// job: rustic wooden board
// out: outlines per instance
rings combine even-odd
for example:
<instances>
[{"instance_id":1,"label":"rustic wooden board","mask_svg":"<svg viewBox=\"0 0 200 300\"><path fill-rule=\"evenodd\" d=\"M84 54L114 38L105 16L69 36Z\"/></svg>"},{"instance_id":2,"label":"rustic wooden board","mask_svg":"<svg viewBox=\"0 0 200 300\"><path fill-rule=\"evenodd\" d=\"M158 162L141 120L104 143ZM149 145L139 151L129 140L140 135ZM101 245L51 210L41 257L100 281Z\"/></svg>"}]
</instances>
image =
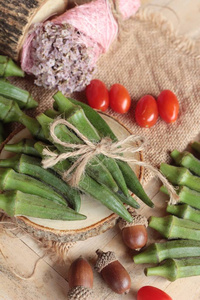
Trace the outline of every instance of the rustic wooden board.
<instances>
[{"instance_id":1,"label":"rustic wooden board","mask_svg":"<svg viewBox=\"0 0 200 300\"><path fill-rule=\"evenodd\" d=\"M5 300L47 300L54 300L56 299L63 300L67 299L67 292L68 288L67 279L67 272L70 262L81 254L87 258L93 266L96 257L94 252L98 247L105 251L110 250L115 251L119 259L131 274L132 284L132 288L129 295L125 296L119 296L111 292L103 282L99 275L94 272L94 280L95 300L111 300L115 299L136 300L136 293L139 288L144 285L153 285L166 291L175 300L200 300L200 293L199 276L185 279L180 279L172 283L164 279L157 277L145 277L143 272L144 266L135 266L132 260L133 252L126 248L122 242L119 229L116 227L96 237L91 238L83 242L76 243L73 248L69 251L64 265L60 264L46 255L39 263L33 278L27 281L21 280L12 275L7 266L12 266L18 273L26 275L30 274L34 263L43 253L40 244L27 234L22 234L14 235L15 231L8 237L3 231L0 235L0 248L7 258L6 263L0 254L0 299ZM170 19L177 28L180 33L185 34L196 39L200 39L200 28L199 24L200 14L200 0L195 0L191 1L185 0L142 0L143 5L155 4L159 6L151 6L152 9L160 11ZM157 207L153 210L146 207L141 208L141 212L147 216L154 215L162 215L164 212L166 197L162 194L158 192L159 184L158 180L152 180L145 188ZM150 237L149 243L160 237L153 230L149 230ZM167 8L162 8L161 6L167 6ZM178 15L179 21L174 13Z\"/></svg>"}]
</instances>

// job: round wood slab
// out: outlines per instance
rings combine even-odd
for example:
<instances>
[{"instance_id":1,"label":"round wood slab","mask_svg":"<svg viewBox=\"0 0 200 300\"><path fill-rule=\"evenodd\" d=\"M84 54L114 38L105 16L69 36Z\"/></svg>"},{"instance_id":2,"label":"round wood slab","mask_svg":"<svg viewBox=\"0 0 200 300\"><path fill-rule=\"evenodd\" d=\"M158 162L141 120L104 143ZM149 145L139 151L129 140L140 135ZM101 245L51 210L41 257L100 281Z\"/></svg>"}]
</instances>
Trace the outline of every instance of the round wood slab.
<instances>
[{"instance_id":1,"label":"round wood slab","mask_svg":"<svg viewBox=\"0 0 200 300\"><path fill-rule=\"evenodd\" d=\"M74 242L78 240L84 240L90 237L98 235L113 227L116 223L118 216L113 213L99 202L88 196L84 195L83 194L82 199L80 213L81 213L87 216L87 220L75 221L64 221L43 219L20 216L18 216L15 218L19 225L23 227L26 231L38 238L41 238L47 240L51 240L61 242ZM122 124L112 117L105 114L101 114L102 116L109 125L119 140L128 136L132 133ZM11 135L9 140L7 143L11 144L15 143L19 141L23 138L30 138L31 136L27 129L24 129L14 135L15 136ZM139 166L131 166L134 170L136 174L140 181L142 180L143 168ZM3 149L1 153L0 158L3 159L13 155ZM139 152L133 155L138 160L142 160L142 154L143 153Z\"/></svg>"}]
</instances>

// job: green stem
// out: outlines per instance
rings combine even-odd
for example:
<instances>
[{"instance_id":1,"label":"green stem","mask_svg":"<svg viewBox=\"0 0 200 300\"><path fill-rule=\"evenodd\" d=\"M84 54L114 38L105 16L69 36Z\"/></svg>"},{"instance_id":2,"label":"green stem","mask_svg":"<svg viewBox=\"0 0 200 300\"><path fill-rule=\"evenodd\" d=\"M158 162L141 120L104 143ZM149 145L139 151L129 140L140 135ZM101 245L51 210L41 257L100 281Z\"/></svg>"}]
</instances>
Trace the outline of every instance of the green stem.
<instances>
[{"instance_id":1,"label":"green stem","mask_svg":"<svg viewBox=\"0 0 200 300\"><path fill-rule=\"evenodd\" d=\"M99 161L97 157L93 157L87 165L86 168L86 172L93 178L99 182L106 185L110 188L117 192L118 188L112 176L105 166ZM55 127L55 134L61 141L70 143L75 144L79 144L83 143L82 141L71 132L68 135L68 128L64 125L59 125ZM50 118L43 114L40 114L37 118L42 127L45 137L52 142L53 142L53 140L50 136L49 130L49 126L53 121L54 120ZM54 144L58 149L60 152L72 151L72 149L67 149L62 146L58 144L54 143ZM73 162L76 158L74 157L69 160Z\"/></svg>"},{"instance_id":2,"label":"green stem","mask_svg":"<svg viewBox=\"0 0 200 300\"><path fill-rule=\"evenodd\" d=\"M31 134L36 137L40 139L44 139L43 133L42 132L41 127L35 118L33 118L27 115L20 109L18 105L15 101L9 100L0 96L0 121L1 119L4 123L17 122L18 122L22 124L26 127L27 127Z\"/></svg>"},{"instance_id":3,"label":"green stem","mask_svg":"<svg viewBox=\"0 0 200 300\"><path fill-rule=\"evenodd\" d=\"M23 77L25 76L24 72L20 67L16 65L12 59L7 56L0 55L0 77L11 77L9 76Z\"/></svg>"},{"instance_id":4,"label":"green stem","mask_svg":"<svg viewBox=\"0 0 200 300\"><path fill-rule=\"evenodd\" d=\"M57 192L63 195L70 204L72 208L76 211L80 211L81 201L80 194L78 190L73 188L65 182L60 178L59 178L52 172L41 167L41 160L37 158L28 156L27 155L21 154L22 155L17 155L8 159L0 160L0 167L7 167L12 168L17 172L23 174L29 175L40 180L54 188Z\"/></svg>"},{"instance_id":5,"label":"green stem","mask_svg":"<svg viewBox=\"0 0 200 300\"><path fill-rule=\"evenodd\" d=\"M167 212L174 215L184 219L190 220L194 222L200 223L200 211L193 208L187 204L184 204L180 205L168 205L167 208Z\"/></svg>"},{"instance_id":6,"label":"green stem","mask_svg":"<svg viewBox=\"0 0 200 300\"><path fill-rule=\"evenodd\" d=\"M183 167L176 167L163 163L160 165L160 169L163 174L172 184L176 185L185 186L189 187L189 188L200 192L200 177L192 175L190 171L187 168Z\"/></svg>"},{"instance_id":7,"label":"green stem","mask_svg":"<svg viewBox=\"0 0 200 300\"><path fill-rule=\"evenodd\" d=\"M34 147L34 143L35 145L36 141L31 139L23 139L19 142L14 144L7 144L4 146L4 150L11 152L17 153L21 153L38 157L40 157L40 155L36 149Z\"/></svg>"},{"instance_id":8,"label":"green stem","mask_svg":"<svg viewBox=\"0 0 200 300\"><path fill-rule=\"evenodd\" d=\"M34 108L38 106L38 104L33 98L28 91L24 90L13 85L7 82L4 82L0 80L0 95L6 98L13 100L17 102L20 108L27 109Z\"/></svg>"},{"instance_id":9,"label":"green stem","mask_svg":"<svg viewBox=\"0 0 200 300\"><path fill-rule=\"evenodd\" d=\"M199 240L200 242L200 224L190 221L191 220L180 219L174 216L169 215L165 217L151 217L149 221L149 227L150 227L156 230L163 236L168 239L180 239L178 238L184 239L188 239Z\"/></svg>"},{"instance_id":10,"label":"green stem","mask_svg":"<svg viewBox=\"0 0 200 300\"><path fill-rule=\"evenodd\" d=\"M200 256L200 242L191 240L171 240L173 241L168 241L160 243L155 243L148 246L145 250L138 254L137 254L133 257L134 263L138 264L145 263L157 263L161 262L166 259L171 258L176 258L191 257Z\"/></svg>"},{"instance_id":11,"label":"green stem","mask_svg":"<svg viewBox=\"0 0 200 300\"><path fill-rule=\"evenodd\" d=\"M199 176L200 176L200 162L196 157L195 159L194 155L189 152L186 151L182 152L182 153L176 150L175 149L172 153L171 151L171 157L175 160L176 164L180 166L185 167L191 171L193 173Z\"/></svg>"},{"instance_id":12,"label":"green stem","mask_svg":"<svg viewBox=\"0 0 200 300\"><path fill-rule=\"evenodd\" d=\"M181 203L185 203L195 208L200 209L200 192L195 191L188 188L184 186L182 186L177 189L177 193L179 196L179 202ZM165 186L161 186L160 190L166 194L170 195L169 194Z\"/></svg>"},{"instance_id":13,"label":"green stem","mask_svg":"<svg viewBox=\"0 0 200 300\"><path fill-rule=\"evenodd\" d=\"M169 280L170 281L174 281L179 278L181 278L200 275L200 259L199 257L197 258L176 259L167 259L163 264L159 266L146 268L145 271L146 276L160 276L165 278Z\"/></svg>"},{"instance_id":14,"label":"green stem","mask_svg":"<svg viewBox=\"0 0 200 300\"><path fill-rule=\"evenodd\" d=\"M193 149L199 153L200 153L200 142L196 141L194 141L191 145L192 149Z\"/></svg>"},{"instance_id":15,"label":"green stem","mask_svg":"<svg viewBox=\"0 0 200 300\"><path fill-rule=\"evenodd\" d=\"M67 207L65 207L45 198L35 195L24 193L20 191L9 191L2 194L0 194L0 208L4 210L9 216L16 216L21 215L39 218L45 219L60 220L83 220L87 217L78 213Z\"/></svg>"},{"instance_id":16,"label":"green stem","mask_svg":"<svg viewBox=\"0 0 200 300\"><path fill-rule=\"evenodd\" d=\"M13 190L19 190L25 193L37 195L48 199L56 202L65 206L67 206L67 204L64 198L50 187L50 186L30 176L22 174L20 174L9 168L0 168L0 188L2 191Z\"/></svg>"}]
</instances>

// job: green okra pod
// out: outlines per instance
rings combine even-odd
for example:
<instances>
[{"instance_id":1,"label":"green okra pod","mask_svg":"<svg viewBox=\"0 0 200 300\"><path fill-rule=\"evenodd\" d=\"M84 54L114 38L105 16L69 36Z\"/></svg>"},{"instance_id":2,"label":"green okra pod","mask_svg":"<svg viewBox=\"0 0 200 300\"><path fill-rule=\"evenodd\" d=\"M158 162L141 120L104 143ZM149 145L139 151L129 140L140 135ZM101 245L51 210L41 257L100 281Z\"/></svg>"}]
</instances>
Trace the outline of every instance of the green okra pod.
<instances>
[{"instance_id":1,"label":"green okra pod","mask_svg":"<svg viewBox=\"0 0 200 300\"><path fill-rule=\"evenodd\" d=\"M36 144L36 140L30 139L23 139L19 142L14 144L7 144L4 146L4 150L11 152L17 153L21 153L34 156L36 157L40 157L40 155L36 149L34 147L35 142Z\"/></svg>"},{"instance_id":2,"label":"green okra pod","mask_svg":"<svg viewBox=\"0 0 200 300\"><path fill-rule=\"evenodd\" d=\"M191 145L192 149L193 149L199 153L200 153L200 142L196 141L192 142Z\"/></svg>"},{"instance_id":3,"label":"green okra pod","mask_svg":"<svg viewBox=\"0 0 200 300\"><path fill-rule=\"evenodd\" d=\"M92 108L88 105L84 103L77 100L71 98L67 98L68 100L74 104L79 106L83 109L86 116L91 123L97 130L101 137L110 137L113 141L117 141L117 138L103 118ZM59 97L61 97L63 96L60 91L55 94ZM54 107L58 108L55 101L54 106Z\"/></svg>"},{"instance_id":4,"label":"green okra pod","mask_svg":"<svg viewBox=\"0 0 200 300\"><path fill-rule=\"evenodd\" d=\"M156 230L163 236L168 239L187 239L196 240L200 241L200 224L197 223L192 221L178 218L174 216L169 215L165 217L151 217L149 220L149 227L150 227Z\"/></svg>"},{"instance_id":5,"label":"green okra pod","mask_svg":"<svg viewBox=\"0 0 200 300\"><path fill-rule=\"evenodd\" d=\"M132 192L146 204L150 207L154 207L154 205L144 190L142 186L137 177L129 165L122 161L118 160L117 162L121 170L127 184L127 185L131 192Z\"/></svg>"},{"instance_id":6,"label":"green okra pod","mask_svg":"<svg viewBox=\"0 0 200 300\"><path fill-rule=\"evenodd\" d=\"M65 117L67 121L73 125L85 136L91 141L96 143L100 142L101 138L99 133L97 129L92 124L85 114L84 110L79 106L72 103L71 103L69 99L63 96L61 92L57 92L54 96L55 101L57 105L57 107L60 112L65 114ZM122 173L120 169L115 160L102 154L101 154L97 156L99 160L103 163L110 173L121 191L123 192L125 196L129 196L129 192L125 181Z\"/></svg>"},{"instance_id":7,"label":"green okra pod","mask_svg":"<svg viewBox=\"0 0 200 300\"><path fill-rule=\"evenodd\" d=\"M190 205L186 204L181 204L179 205L168 205L166 211L167 209L167 212L181 218L193 221L194 222L200 223L200 211L191 207Z\"/></svg>"},{"instance_id":8,"label":"green okra pod","mask_svg":"<svg viewBox=\"0 0 200 300\"><path fill-rule=\"evenodd\" d=\"M22 174L16 173L13 169L9 168L0 168L0 189L1 191L14 190L19 190L22 192L26 193L40 196L48 199L63 205L67 207L67 203L66 201L62 196L62 195L58 193L52 188L48 185L30 176Z\"/></svg>"},{"instance_id":9,"label":"green okra pod","mask_svg":"<svg viewBox=\"0 0 200 300\"><path fill-rule=\"evenodd\" d=\"M13 157L6 159L0 160L0 167L5 167L14 169L17 172L23 174L29 175L42 181L51 186L59 193L63 195L69 203L72 208L76 211L80 211L81 201L80 194L78 190L73 188L56 175L56 174L49 170L47 170L41 167L41 161L40 159L23 154L20 155L20 154Z\"/></svg>"},{"instance_id":10,"label":"green okra pod","mask_svg":"<svg viewBox=\"0 0 200 300\"><path fill-rule=\"evenodd\" d=\"M95 181L94 179L90 177L85 173L86 174L82 175L81 180L79 183L78 189L91 196L98 201L99 201L104 205L117 214L118 214L123 218L130 222L131 218L132 218L130 214L127 212L126 208L122 205L122 201L120 201L119 197L113 191L108 189L104 186ZM54 170L60 174L69 169L70 165L70 164L67 159L63 161L58 163L53 167ZM45 146L42 142L38 142L34 145L38 152L42 154L42 152ZM131 204L135 205L135 201L131 201ZM124 199L123 202L125 203Z\"/></svg>"},{"instance_id":11,"label":"green okra pod","mask_svg":"<svg viewBox=\"0 0 200 300\"><path fill-rule=\"evenodd\" d=\"M117 140L117 138L109 126L106 122L100 115L97 111L96 111L86 104L84 103L71 98L67 98L68 100L74 104L81 106L86 116L91 123L97 130L100 136L103 137L110 137L115 143ZM131 192L132 192L139 197L142 201L148 205L148 206L153 207L154 205L145 192L137 177L134 172L126 162L121 162L121 168L118 162L120 161L117 162L121 170L123 176L127 185ZM63 99L64 96L59 92L56 94L59 99L59 97ZM54 104L54 107L59 108L57 107L59 106Z\"/></svg>"},{"instance_id":12,"label":"green okra pod","mask_svg":"<svg viewBox=\"0 0 200 300\"><path fill-rule=\"evenodd\" d=\"M179 203L184 203L188 204L193 207L199 209L200 209L200 192L194 191L196 190L189 189L189 188L185 186L181 186L181 187L176 188L176 191L179 196ZM161 186L160 189L164 193L169 195L167 188L165 186Z\"/></svg>"},{"instance_id":13,"label":"green okra pod","mask_svg":"<svg viewBox=\"0 0 200 300\"><path fill-rule=\"evenodd\" d=\"M48 199L35 195L24 193L20 191L8 191L0 195L0 208L4 210L9 216L22 216L20 215L39 218L45 219L60 220L68 220L72 221L78 220L82 220L86 219L86 216L78 213L71 209L65 206L55 203Z\"/></svg>"},{"instance_id":14,"label":"green okra pod","mask_svg":"<svg viewBox=\"0 0 200 300\"><path fill-rule=\"evenodd\" d=\"M161 262L166 259L173 258L180 258L193 257L200 256L200 243L199 241L191 240L184 240L180 239L182 240L173 240L160 243L154 243L148 246L145 250L140 253L137 254L133 257L134 263L138 264L149 263L156 263L154 264Z\"/></svg>"},{"instance_id":15,"label":"green okra pod","mask_svg":"<svg viewBox=\"0 0 200 300\"><path fill-rule=\"evenodd\" d=\"M99 182L106 185L110 188L117 192L118 188L112 176L105 166L101 163L97 157L93 157L90 161L86 166L86 172L92 177ZM59 125L55 127L55 134L61 141L68 142L74 144L80 144L84 142L77 137L76 137L74 133L70 132L69 129L64 125ZM52 138L50 138L49 127L49 126L53 121L54 120L50 118L43 114L40 114L37 118L43 129L43 132L46 138L51 142L53 142ZM59 145L55 143L54 145L58 148L58 150L63 152L72 151L72 149L66 149L62 146ZM72 162L76 160L75 156L74 158L69 158ZM70 133L71 134L68 134L68 130ZM75 137L72 136L74 135Z\"/></svg>"},{"instance_id":16,"label":"green okra pod","mask_svg":"<svg viewBox=\"0 0 200 300\"><path fill-rule=\"evenodd\" d=\"M182 186L186 186L189 188L197 191L200 192L200 177L193 175L192 174L187 168L183 167L178 167L174 166L164 163L163 162L160 166L160 169L163 174L172 184Z\"/></svg>"},{"instance_id":17,"label":"green okra pod","mask_svg":"<svg viewBox=\"0 0 200 300\"><path fill-rule=\"evenodd\" d=\"M11 77L9 76L23 77L25 76L24 71L10 58L8 56L0 55L0 77Z\"/></svg>"},{"instance_id":18,"label":"green okra pod","mask_svg":"<svg viewBox=\"0 0 200 300\"><path fill-rule=\"evenodd\" d=\"M148 276L160 276L165 278L169 280L170 281L174 281L179 278L181 278L200 275L200 257L196 257L194 258L174 259L168 259L160 265L155 267L150 267L145 269L145 275Z\"/></svg>"},{"instance_id":19,"label":"green okra pod","mask_svg":"<svg viewBox=\"0 0 200 300\"><path fill-rule=\"evenodd\" d=\"M131 206L132 207L138 209L140 206L136 200L130 195L125 196L121 191L119 191L117 192L117 196L122 202L123 203L124 203Z\"/></svg>"},{"instance_id":20,"label":"green okra pod","mask_svg":"<svg viewBox=\"0 0 200 300\"><path fill-rule=\"evenodd\" d=\"M0 121L1 119L4 123L17 122L18 122L24 125L29 130L31 134L39 139L44 139L44 135L43 135L41 126L40 125L36 119L31 117L27 115L21 110L16 102L12 100L9 100L1 96L0 97Z\"/></svg>"},{"instance_id":21,"label":"green okra pod","mask_svg":"<svg viewBox=\"0 0 200 300\"><path fill-rule=\"evenodd\" d=\"M179 150L175 150L171 152L171 156L175 161L177 165L184 167L188 169L193 173L199 176L200 176L200 160L195 157L194 156L193 154L187 151L181 152L177 151Z\"/></svg>"},{"instance_id":22,"label":"green okra pod","mask_svg":"<svg viewBox=\"0 0 200 300\"><path fill-rule=\"evenodd\" d=\"M38 106L38 104L33 98L28 91L22 89L11 84L12 83L5 82L0 80L0 95L11 100L13 100L18 103L18 104L20 108L27 109L34 108Z\"/></svg>"},{"instance_id":23,"label":"green okra pod","mask_svg":"<svg viewBox=\"0 0 200 300\"><path fill-rule=\"evenodd\" d=\"M108 208L115 213L128 222L132 222L133 218L132 217L120 200L117 196L117 195L110 191L107 187L100 184L90 177L86 175L83 175L79 183L79 189L93 197L95 199L99 201Z\"/></svg>"}]
</instances>

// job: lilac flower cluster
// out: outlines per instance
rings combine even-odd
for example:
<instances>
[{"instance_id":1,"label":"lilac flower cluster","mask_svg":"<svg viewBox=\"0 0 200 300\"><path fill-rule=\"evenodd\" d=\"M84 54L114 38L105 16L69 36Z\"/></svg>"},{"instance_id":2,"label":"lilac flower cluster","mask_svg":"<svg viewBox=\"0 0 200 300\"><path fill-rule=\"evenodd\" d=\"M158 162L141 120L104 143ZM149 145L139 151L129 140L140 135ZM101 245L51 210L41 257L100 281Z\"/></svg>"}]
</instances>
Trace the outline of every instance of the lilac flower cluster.
<instances>
[{"instance_id":1,"label":"lilac flower cluster","mask_svg":"<svg viewBox=\"0 0 200 300\"><path fill-rule=\"evenodd\" d=\"M34 31L35 35L32 41L31 56L33 62L33 66L30 72L36 76L35 82L38 86L42 86L50 89L55 88L64 93L70 93L83 90L87 84L91 81L95 69L93 61L93 58L86 45L82 40L84 40L83 33L81 33L69 24L61 24L57 25L49 21L44 24L35 24Z\"/></svg>"}]
</instances>

